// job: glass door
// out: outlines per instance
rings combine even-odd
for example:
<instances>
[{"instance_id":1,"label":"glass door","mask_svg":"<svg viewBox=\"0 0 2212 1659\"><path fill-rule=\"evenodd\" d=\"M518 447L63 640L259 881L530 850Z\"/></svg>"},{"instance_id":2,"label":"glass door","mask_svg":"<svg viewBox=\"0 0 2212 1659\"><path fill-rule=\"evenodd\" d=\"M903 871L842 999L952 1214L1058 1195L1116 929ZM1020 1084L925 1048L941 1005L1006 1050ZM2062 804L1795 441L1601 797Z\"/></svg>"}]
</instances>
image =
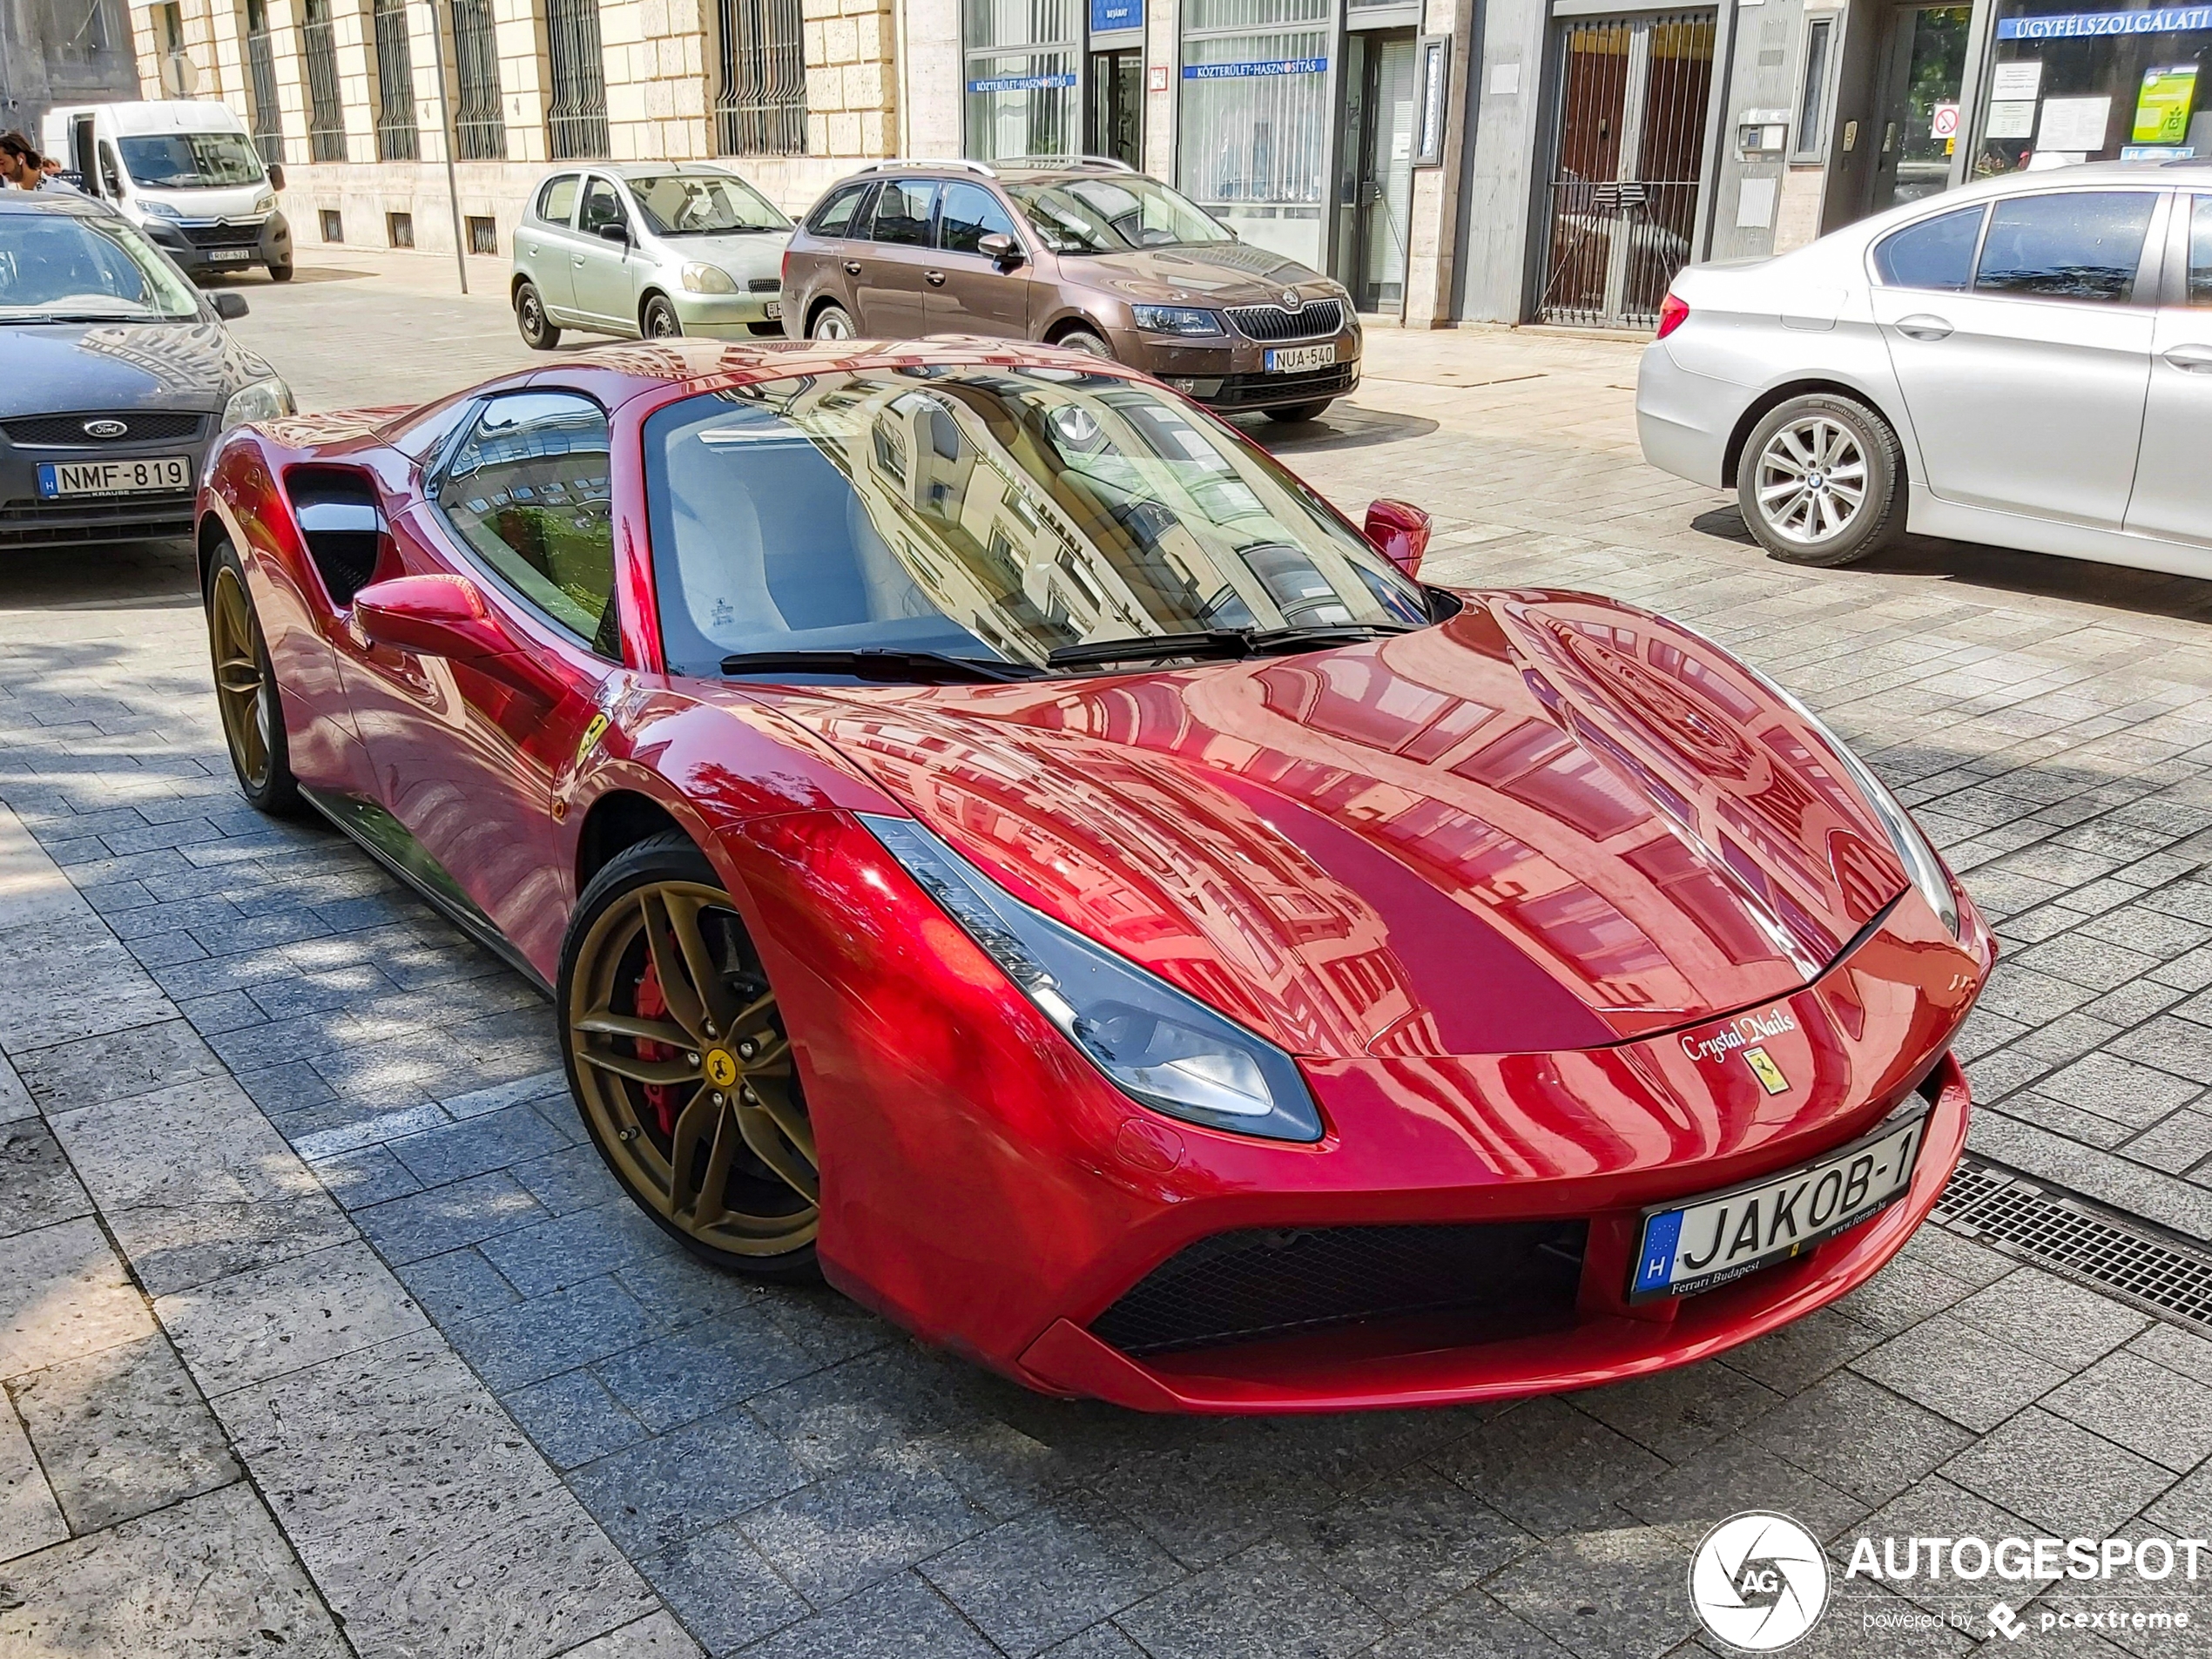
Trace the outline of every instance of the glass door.
<instances>
[{"instance_id":1,"label":"glass door","mask_svg":"<svg viewBox=\"0 0 2212 1659\"><path fill-rule=\"evenodd\" d=\"M1961 118L1960 105L1972 9L1969 5L1901 6L1892 14L1886 61L1885 101L1868 210L1871 213L1935 194L1948 187Z\"/></svg>"},{"instance_id":2,"label":"glass door","mask_svg":"<svg viewBox=\"0 0 2212 1659\"><path fill-rule=\"evenodd\" d=\"M1143 51L1135 48L1090 53L1089 98L1084 149L1086 154L1113 158L1142 171Z\"/></svg>"},{"instance_id":3,"label":"glass door","mask_svg":"<svg viewBox=\"0 0 2212 1659\"><path fill-rule=\"evenodd\" d=\"M1344 84L1346 100L1339 157L1339 220L1335 275L1352 294L1357 310L1370 314L1401 314L1408 255L1415 91L1415 31L1409 29L1354 32L1347 37Z\"/></svg>"}]
</instances>

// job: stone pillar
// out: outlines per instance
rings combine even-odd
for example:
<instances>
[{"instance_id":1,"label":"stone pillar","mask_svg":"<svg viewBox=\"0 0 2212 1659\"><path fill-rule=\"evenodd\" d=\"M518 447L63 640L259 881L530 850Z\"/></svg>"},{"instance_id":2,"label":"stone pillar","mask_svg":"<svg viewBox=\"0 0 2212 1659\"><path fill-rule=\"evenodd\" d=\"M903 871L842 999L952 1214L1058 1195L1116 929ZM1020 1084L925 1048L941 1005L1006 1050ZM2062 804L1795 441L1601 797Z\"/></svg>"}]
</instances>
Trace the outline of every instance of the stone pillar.
<instances>
[{"instance_id":1,"label":"stone pillar","mask_svg":"<svg viewBox=\"0 0 2212 1659\"><path fill-rule=\"evenodd\" d=\"M708 153L704 87L705 42L698 0L611 0L599 8L608 108L610 151L613 159L698 159Z\"/></svg>"},{"instance_id":2,"label":"stone pillar","mask_svg":"<svg viewBox=\"0 0 2212 1659\"><path fill-rule=\"evenodd\" d=\"M1474 0L1428 0L1424 27L1426 33L1450 35L1449 84L1444 113L1445 140L1441 166L1417 168L1413 172L1404 324L1407 328L1435 328L1451 323L1463 148L1467 138Z\"/></svg>"},{"instance_id":3,"label":"stone pillar","mask_svg":"<svg viewBox=\"0 0 2212 1659\"><path fill-rule=\"evenodd\" d=\"M839 158L880 158L896 154L899 145L896 22L889 0L804 0L803 57L806 68L808 154Z\"/></svg>"},{"instance_id":4,"label":"stone pillar","mask_svg":"<svg viewBox=\"0 0 2212 1659\"><path fill-rule=\"evenodd\" d=\"M902 68L907 151L915 157L953 158L963 154L963 117L965 72L959 0L902 0L906 9L907 62Z\"/></svg>"},{"instance_id":5,"label":"stone pillar","mask_svg":"<svg viewBox=\"0 0 2212 1659\"><path fill-rule=\"evenodd\" d=\"M550 98L550 71L543 20L536 0L495 0L495 20L509 161L543 164L549 158L546 122Z\"/></svg>"},{"instance_id":6,"label":"stone pillar","mask_svg":"<svg viewBox=\"0 0 2212 1659\"><path fill-rule=\"evenodd\" d=\"M311 157L308 138L309 103L299 28L302 7L299 0L266 0L266 18L270 34L271 53L279 102L280 122L287 164L307 165ZM300 229L294 226L295 240L301 235Z\"/></svg>"},{"instance_id":7,"label":"stone pillar","mask_svg":"<svg viewBox=\"0 0 2212 1659\"><path fill-rule=\"evenodd\" d=\"M334 0L332 10L334 57L348 161L374 163L377 158L373 29L367 0Z\"/></svg>"},{"instance_id":8,"label":"stone pillar","mask_svg":"<svg viewBox=\"0 0 2212 1659\"><path fill-rule=\"evenodd\" d=\"M1176 132L1180 75L1180 5L1177 0L1148 0L1144 55L1146 80L1143 105L1143 168L1146 172L1171 185L1176 182ZM1155 71L1164 70L1164 84L1159 91L1151 90Z\"/></svg>"},{"instance_id":9,"label":"stone pillar","mask_svg":"<svg viewBox=\"0 0 2212 1659\"><path fill-rule=\"evenodd\" d=\"M208 21L210 38L209 62L201 68L212 71L211 79L203 81L200 97L221 97L251 132L253 118L249 93L250 72L246 60L244 0L210 0Z\"/></svg>"}]
</instances>

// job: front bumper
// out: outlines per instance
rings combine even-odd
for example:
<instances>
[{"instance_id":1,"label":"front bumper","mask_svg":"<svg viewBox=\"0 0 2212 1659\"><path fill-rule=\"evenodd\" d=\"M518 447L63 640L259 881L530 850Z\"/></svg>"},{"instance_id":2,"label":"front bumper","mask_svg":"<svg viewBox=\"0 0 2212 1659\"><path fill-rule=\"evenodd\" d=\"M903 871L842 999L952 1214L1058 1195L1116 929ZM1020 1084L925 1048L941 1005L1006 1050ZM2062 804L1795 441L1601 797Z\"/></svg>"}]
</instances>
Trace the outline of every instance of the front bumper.
<instances>
[{"instance_id":1,"label":"front bumper","mask_svg":"<svg viewBox=\"0 0 2212 1659\"><path fill-rule=\"evenodd\" d=\"M143 227L147 236L193 278L260 267L287 267L293 262L293 243L287 220L280 211L273 211L263 219L227 221L172 221L149 216Z\"/></svg>"},{"instance_id":2,"label":"front bumper","mask_svg":"<svg viewBox=\"0 0 2212 1659\"><path fill-rule=\"evenodd\" d=\"M763 331L781 334L780 292L770 291L729 295L694 293L679 290L669 296L687 335L748 339Z\"/></svg>"},{"instance_id":3,"label":"front bumper","mask_svg":"<svg viewBox=\"0 0 2212 1659\"><path fill-rule=\"evenodd\" d=\"M1933 1203L1963 1144L1968 1094L1948 1047L1987 973L1994 946L1968 905L1964 944L1911 892L1896 901L1884 927L1811 984L1775 1002L1683 1032L1565 1053L1301 1060L1328 1130L1313 1145L1261 1141L1163 1120L1115 1091L917 891L886 894L880 853L832 813L799 813L721 846L740 888L759 899L762 945L792 1027L828 1183L818 1251L832 1283L901 1325L1044 1393L1097 1397L1141 1409L1232 1412L1337 1411L1476 1399L1582 1386L1703 1359L1799 1317L1861 1283L1892 1255ZM1113 1312L1163 1265L1231 1234L1504 1227L1574 1238L1571 1277L1522 1325L1453 1308L1335 1313L1323 1328L1147 1345ZM1816 1160L1863 1136L1918 1087L1932 1093L1932 1122L1911 1190L1887 1211L1787 1261L1699 1296L1628 1303L1642 1209L1725 1189ZM1756 1015L1764 1050L1789 1082L1777 1096L1727 1047L1687 1042Z\"/></svg>"},{"instance_id":4,"label":"front bumper","mask_svg":"<svg viewBox=\"0 0 2212 1659\"><path fill-rule=\"evenodd\" d=\"M1259 342L1233 332L1219 338L1160 336L1130 330L1109 331L1116 359L1156 376L1197 401L1225 412L1290 406L1345 395L1357 388L1359 378L1362 340L1357 327L1348 327L1333 336L1274 342ZM1321 369L1271 373L1266 368L1267 352L1332 345L1335 347L1335 364Z\"/></svg>"},{"instance_id":5,"label":"front bumper","mask_svg":"<svg viewBox=\"0 0 2212 1659\"><path fill-rule=\"evenodd\" d=\"M0 425L0 548L12 550L186 537L192 529L195 492L217 415L201 411L124 409L112 415L163 435L88 446L81 435L65 442L66 430L106 412L98 411L13 418ZM143 460L172 456L190 457L193 488L175 491L45 499L38 494L38 469L41 465Z\"/></svg>"}]
</instances>

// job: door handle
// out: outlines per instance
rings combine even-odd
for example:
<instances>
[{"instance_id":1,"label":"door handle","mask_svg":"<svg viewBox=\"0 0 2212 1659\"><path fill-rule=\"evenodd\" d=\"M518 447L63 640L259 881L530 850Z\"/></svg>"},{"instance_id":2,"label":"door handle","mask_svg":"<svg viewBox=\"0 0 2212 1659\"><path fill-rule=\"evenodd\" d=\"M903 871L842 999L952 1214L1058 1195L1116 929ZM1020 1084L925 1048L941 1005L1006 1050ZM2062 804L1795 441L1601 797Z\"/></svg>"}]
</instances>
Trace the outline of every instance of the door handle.
<instances>
[{"instance_id":1,"label":"door handle","mask_svg":"<svg viewBox=\"0 0 2212 1659\"><path fill-rule=\"evenodd\" d=\"M2176 369L2190 372L2212 372L2212 346L2198 344L2182 344L2171 347L2162 354L2163 360Z\"/></svg>"},{"instance_id":2,"label":"door handle","mask_svg":"<svg viewBox=\"0 0 2212 1659\"><path fill-rule=\"evenodd\" d=\"M933 287L942 287L947 280L946 273L938 271L925 272L925 280Z\"/></svg>"},{"instance_id":3,"label":"door handle","mask_svg":"<svg viewBox=\"0 0 2212 1659\"><path fill-rule=\"evenodd\" d=\"M587 261L582 255L572 255L572 266L578 268L583 267Z\"/></svg>"},{"instance_id":4,"label":"door handle","mask_svg":"<svg viewBox=\"0 0 2212 1659\"><path fill-rule=\"evenodd\" d=\"M1894 325L1900 333L1913 340L1932 341L1947 338L1953 331L1953 327L1945 320L1927 314L1917 314L1900 320Z\"/></svg>"},{"instance_id":5,"label":"door handle","mask_svg":"<svg viewBox=\"0 0 2212 1659\"><path fill-rule=\"evenodd\" d=\"M843 262L843 268L847 274L857 276L861 273L862 266L859 261L848 260Z\"/></svg>"}]
</instances>

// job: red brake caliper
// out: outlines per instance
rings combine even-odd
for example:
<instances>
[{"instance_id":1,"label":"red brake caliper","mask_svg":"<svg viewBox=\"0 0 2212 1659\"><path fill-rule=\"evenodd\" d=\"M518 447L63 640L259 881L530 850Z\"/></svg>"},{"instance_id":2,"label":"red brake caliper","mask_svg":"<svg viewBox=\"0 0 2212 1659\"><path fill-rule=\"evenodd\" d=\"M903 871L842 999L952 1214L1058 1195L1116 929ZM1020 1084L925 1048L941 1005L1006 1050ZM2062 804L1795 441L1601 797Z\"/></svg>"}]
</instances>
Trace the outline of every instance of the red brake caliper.
<instances>
[{"instance_id":1,"label":"red brake caliper","mask_svg":"<svg viewBox=\"0 0 2212 1659\"><path fill-rule=\"evenodd\" d=\"M635 1008L640 1018L661 1020L668 1014L668 1005L658 977L657 964L649 960L636 988ZM663 1136L672 1136L677 1104L675 1087L664 1084L642 1084L643 1092L656 1114ZM671 1057L676 1050L649 1039L638 1038L633 1040L637 1055L641 1060L651 1061Z\"/></svg>"}]
</instances>

